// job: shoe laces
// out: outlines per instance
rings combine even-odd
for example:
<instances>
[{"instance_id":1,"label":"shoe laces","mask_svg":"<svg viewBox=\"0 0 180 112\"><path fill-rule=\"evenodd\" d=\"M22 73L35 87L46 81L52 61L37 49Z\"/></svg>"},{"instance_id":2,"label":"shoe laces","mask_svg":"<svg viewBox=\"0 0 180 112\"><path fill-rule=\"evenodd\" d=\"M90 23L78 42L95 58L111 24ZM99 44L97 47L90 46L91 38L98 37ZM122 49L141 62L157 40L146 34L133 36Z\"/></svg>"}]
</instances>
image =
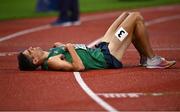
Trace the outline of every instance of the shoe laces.
<instances>
[{"instance_id":1,"label":"shoe laces","mask_svg":"<svg viewBox=\"0 0 180 112\"><path fill-rule=\"evenodd\" d=\"M160 56L155 56L152 58L148 58L147 60L147 64L150 65L157 65L161 63L161 62L165 60L166 59Z\"/></svg>"}]
</instances>

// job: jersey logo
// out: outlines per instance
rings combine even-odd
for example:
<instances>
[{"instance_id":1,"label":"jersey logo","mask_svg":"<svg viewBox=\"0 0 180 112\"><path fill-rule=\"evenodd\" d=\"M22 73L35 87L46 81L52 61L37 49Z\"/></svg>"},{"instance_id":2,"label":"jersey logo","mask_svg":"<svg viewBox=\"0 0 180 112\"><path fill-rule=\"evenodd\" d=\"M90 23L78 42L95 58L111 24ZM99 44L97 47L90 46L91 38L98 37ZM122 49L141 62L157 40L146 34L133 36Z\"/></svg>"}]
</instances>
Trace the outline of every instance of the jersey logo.
<instances>
[{"instance_id":1,"label":"jersey logo","mask_svg":"<svg viewBox=\"0 0 180 112\"><path fill-rule=\"evenodd\" d=\"M122 27L120 27L115 34L115 35L120 41L124 41L122 40L126 39L124 38L128 36L128 32Z\"/></svg>"},{"instance_id":2,"label":"jersey logo","mask_svg":"<svg viewBox=\"0 0 180 112\"><path fill-rule=\"evenodd\" d=\"M82 49L87 50L87 48L85 44L74 44L74 48L77 49Z\"/></svg>"}]
</instances>

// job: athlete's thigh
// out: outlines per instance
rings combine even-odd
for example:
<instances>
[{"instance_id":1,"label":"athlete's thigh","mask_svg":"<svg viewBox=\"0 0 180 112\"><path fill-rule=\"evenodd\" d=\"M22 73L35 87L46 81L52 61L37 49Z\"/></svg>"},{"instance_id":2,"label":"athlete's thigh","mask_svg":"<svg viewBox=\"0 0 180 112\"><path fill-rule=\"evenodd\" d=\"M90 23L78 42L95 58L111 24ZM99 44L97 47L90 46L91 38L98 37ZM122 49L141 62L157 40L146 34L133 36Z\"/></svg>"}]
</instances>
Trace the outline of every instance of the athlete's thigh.
<instances>
[{"instance_id":1,"label":"athlete's thigh","mask_svg":"<svg viewBox=\"0 0 180 112\"><path fill-rule=\"evenodd\" d=\"M123 12L112 24L106 32L105 34L101 39L101 41L108 42L110 42L111 38L111 36L122 22L128 17L129 13L127 12Z\"/></svg>"},{"instance_id":2,"label":"athlete's thigh","mask_svg":"<svg viewBox=\"0 0 180 112\"><path fill-rule=\"evenodd\" d=\"M136 15L137 14L133 13L131 14L124 20L122 24L120 24L116 31L111 34L111 39L109 43L109 46L108 46L111 53L113 55L119 60L121 60L124 53L127 48L130 44L132 40L132 37L135 26L136 20ZM115 35L115 33L122 27L128 34L123 40L118 39Z\"/></svg>"}]
</instances>

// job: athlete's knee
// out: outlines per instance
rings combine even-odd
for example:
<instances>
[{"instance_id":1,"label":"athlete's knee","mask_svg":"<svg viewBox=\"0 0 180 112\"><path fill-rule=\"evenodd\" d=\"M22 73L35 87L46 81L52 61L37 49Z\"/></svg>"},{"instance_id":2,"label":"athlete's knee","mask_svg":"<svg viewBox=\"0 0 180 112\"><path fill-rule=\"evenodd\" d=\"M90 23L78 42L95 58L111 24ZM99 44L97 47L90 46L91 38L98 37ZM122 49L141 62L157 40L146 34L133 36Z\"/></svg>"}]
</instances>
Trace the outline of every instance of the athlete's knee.
<instances>
[{"instance_id":1,"label":"athlete's knee","mask_svg":"<svg viewBox=\"0 0 180 112\"><path fill-rule=\"evenodd\" d=\"M123 17L127 17L129 14L130 13L126 11L122 13L119 17L121 18L123 15Z\"/></svg>"},{"instance_id":2,"label":"athlete's knee","mask_svg":"<svg viewBox=\"0 0 180 112\"><path fill-rule=\"evenodd\" d=\"M141 20L139 21L144 21L144 19L141 13L139 12L132 12L130 14L135 18L136 18L137 21Z\"/></svg>"},{"instance_id":3,"label":"athlete's knee","mask_svg":"<svg viewBox=\"0 0 180 112\"><path fill-rule=\"evenodd\" d=\"M129 15L129 12L126 11L121 14L123 15Z\"/></svg>"},{"instance_id":4,"label":"athlete's knee","mask_svg":"<svg viewBox=\"0 0 180 112\"><path fill-rule=\"evenodd\" d=\"M141 13L139 12L135 12L137 20L144 21L144 19Z\"/></svg>"}]
</instances>

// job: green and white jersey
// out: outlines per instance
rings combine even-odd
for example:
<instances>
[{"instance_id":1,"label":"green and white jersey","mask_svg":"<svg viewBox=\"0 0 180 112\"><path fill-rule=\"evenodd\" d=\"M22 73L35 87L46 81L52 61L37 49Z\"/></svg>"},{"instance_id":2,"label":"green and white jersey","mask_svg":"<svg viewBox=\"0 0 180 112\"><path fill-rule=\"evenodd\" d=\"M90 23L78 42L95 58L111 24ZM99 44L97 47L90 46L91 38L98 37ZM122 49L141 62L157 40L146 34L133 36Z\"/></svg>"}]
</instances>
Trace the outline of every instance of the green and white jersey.
<instances>
[{"instance_id":1,"label":"green and white jersey","mask_svg":"<svg viewBox=\"0 0 180 112\"><path fill-rule=\"evenodd\" d=\"M97 48L89 48L87 47L83 44L75 44L74 46L75 50L82 61L85 67L85 69L103 69L108 67L104 58L104 56L102 52L101 53L101 49ZM64 46L60 46L60 47L53 48L49 50L49 55L47 59L43 65L42 68L46 70L50 69L48 67L47 61L50 57L55 56L61 54L63 54L64 55L66 60L71 63L72 63L72 58L69 52L64 49Z\"/></svg>"}]
</instances>

